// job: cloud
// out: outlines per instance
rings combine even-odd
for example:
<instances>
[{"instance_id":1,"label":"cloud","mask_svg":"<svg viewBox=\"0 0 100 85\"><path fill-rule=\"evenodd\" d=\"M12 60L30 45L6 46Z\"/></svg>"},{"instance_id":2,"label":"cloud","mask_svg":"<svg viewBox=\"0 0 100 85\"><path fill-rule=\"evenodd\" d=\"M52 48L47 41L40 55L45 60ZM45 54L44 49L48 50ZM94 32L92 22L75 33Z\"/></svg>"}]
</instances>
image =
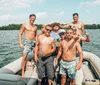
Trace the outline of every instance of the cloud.
<instances>
[{"instance_id":1,"label":"cloud","mask_svg":"<svg viewBox=\"0 0 100 85\"><path fill-rule=\"evenodd\" d=\"M29 14L18 14L20 15L16 14L18 15L12 14L2 14L4 15L0 15L0 26L5 25L12 24L12 23L16 24L25 23L28 21ZM51 14L50 16L48 12L39 12L37 13L36 14L37 18L35 23L42 23L43 21L43 24L45 20L45 24L47 20L47 24L49 22Z\"/></svg>"},{"instance_id":2,"label":"cloud","mask_svg":"<svg viewBox=\"0 0 100 85\"><path fill-rule=\"evenodd\" d=\"M38 12L37 14L36 12L37 19L39 19L48 18L49 16L50 15L46 12Z\"/></svg>"},{"instance_id":3,"label":"cloud","mask_svg":"<svg viewBox=\"0 0 100 85\"><path fill-rule=\"evenodd\" d=\"M100 0L96 0L92 1L80 2L79 6L79 10L80 9L84 7L88 7L95 6L100 6Z\"/></svg>"},{"instance_id":4,"label":"cloud","mask_svg":"<svg viewBox=\"0 0 100 85\"><path fill-rule=\"evenodd\" d=\"M53 16L61 16L66 12L62 11L58 13L52 13Z\"/></svg>"},{"instance_id":5,"label":"cloud","mask_svg":"<svg viewBox=\"0 0 100 85\"><path fill-rule=\"evenodd\" d=\"M12 10L20 8L25 8L30 7L34 4L38 4L43 2L45 0L0 0L0 10Z\"/></svg>"},{"instance_id":6,"label":"cloud","mask_svg":"<svg viewBox=\"0 0 100 85\"><path fill-rule=\"evenodd\" d=\"M5 15L0 15L0 21L7 21L14 20L12 21L17 20L27 17L27 15L15 15L7 14Z\"/></svg>"},{"instance_id":7,"label":"cloud","mask_svg":"<svg viewBox=\"0 0 100 85\"><path fill-rule=\"evenodd\" d=\"M6 14L4 15L0 15L0 26L4 25L13 24L11 23L17 24L26 23L28 20L28 15L26 14L22 15L24 14L16 15L10 14Z\"/></svg>"},{"instance_id":8,"label":"cloud","mask_svg":"<svg viewBox=\"0 0 100 85\"><path fill-rule=\"evenodd\" d=\"M4 14L0 15L0 23L1 21L0 25L6 25L14 23L17 24L24 23L28 21L28 18L29 14L28 13L26 14L18 14L20 15L16 14L17 15L13 14ZM36 13L36 16L37 18L35 23L41 23L39 24L44 23L50 23L56 21L60 21L56 19L59 19L59 16L62 16L64 13L64 11L62 11L58 13L52 13L44 12L40 12ZM61 20L61 19L60 18L60 20Z\"/></svg>"},{"instance_id":9,"label":"cloud","mask_svg":"<svg viewBox=\"0 0 100 85\"><path fill-rule=\"evenodd\" d=\"M64 13L64 11L62 11L58 13L52 13L44 12L40 12L36 13L37 19L47 19L48 17L48 19L53 16L54 17L58 17L63 15Z\"/></svg>"},{"instance_id":10,"label":"cloud","mask_svg":"<svg viewBox=\"0 0 100 85\"><path fill-rule=\"evenodd\" d=\"M59 15L63 15L64 13L64 11L63 11L59 13Z\"/></svg>"}]
</instances>

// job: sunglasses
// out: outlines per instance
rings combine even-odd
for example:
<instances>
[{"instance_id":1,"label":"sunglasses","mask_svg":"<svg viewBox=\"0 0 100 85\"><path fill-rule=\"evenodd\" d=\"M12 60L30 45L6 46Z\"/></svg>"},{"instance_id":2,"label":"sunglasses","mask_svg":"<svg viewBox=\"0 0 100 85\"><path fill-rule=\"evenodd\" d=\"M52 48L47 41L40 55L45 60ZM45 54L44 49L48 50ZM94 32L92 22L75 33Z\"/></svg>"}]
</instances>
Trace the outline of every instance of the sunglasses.
<instances>
[{"instance_id":1,"label":"sunglasses","mask_svg":"<svg viewBox=\"0 0 100 85\"><path fill-rule=\"evenodd\" d=\"M45 28L47 31L51 32L52 30Z\"/></svg>"}]
</instances>

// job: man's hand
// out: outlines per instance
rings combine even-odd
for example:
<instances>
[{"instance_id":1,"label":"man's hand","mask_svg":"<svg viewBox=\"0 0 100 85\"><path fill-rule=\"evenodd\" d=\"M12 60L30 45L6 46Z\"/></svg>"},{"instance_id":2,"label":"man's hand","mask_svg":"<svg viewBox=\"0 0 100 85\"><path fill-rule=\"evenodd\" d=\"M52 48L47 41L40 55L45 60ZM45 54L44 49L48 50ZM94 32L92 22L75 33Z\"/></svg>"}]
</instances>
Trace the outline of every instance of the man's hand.
<instances>
[{"instance_id":1,"label":"man's hand","mask_svg":"<svg viewBox=\"0 0 100 85\"><path fill-rule=\"evenodd\" d=\"M82 65L83 64L79 62L79 63L76 64L76 69L79 70L80 70L80 69Z\"/></svg>"},{"instance_id":2,"label":"man's hand","mask_svg":"<svg viewBox=\"0 0 100 85\"><path fill-rule=\"evenodd\" d=\"M24 45L22 44L19 45L21 46L19 47L24 48Z\"/></svg>"},{"instance_id":3,"label":"man's hand","mask_svg":"<svg viewBox=\"0 0 100 85\"><path fill-rule=\"evenodd\" d=\"M86 36L89 37L91 35L88 33L86 33Z\"/></svg>"},{"instance_id":4,"label":"man's hand","mask_svg":"<svg viewBox=\"0 0 100 85\"><path fill-rule=\"evenodd\" d=\"M77 40L79 39L79 35L73 35L73 37L76 41Z\"/></svg>"},{"instance_id":5,"label":"man's hand","mask_svg":"<svg viewBox=\"0 0 100 85\"><path fill-rule=\"evenodd\" d=\"M38 59L39 60L37 56L34 57L36 58L34 58L36 63L38 63Z\"/></svg>"}]
</instances>

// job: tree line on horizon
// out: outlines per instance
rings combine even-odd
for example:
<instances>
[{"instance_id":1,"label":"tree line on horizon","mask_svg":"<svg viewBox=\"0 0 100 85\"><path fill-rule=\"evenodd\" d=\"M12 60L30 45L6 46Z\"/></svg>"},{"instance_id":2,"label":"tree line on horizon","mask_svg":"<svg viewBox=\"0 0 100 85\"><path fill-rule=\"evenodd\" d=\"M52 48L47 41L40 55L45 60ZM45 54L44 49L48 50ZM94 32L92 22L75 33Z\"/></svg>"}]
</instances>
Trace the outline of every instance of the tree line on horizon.
<instances>
[{"instance_id":1,"label":"tree line on horizon","mask_svg":"<svg viewBox=\"0 0 100 85\"><path fill-rule=\"evenodd\" d=\"M10 24L7 26L0 26L0 30L20 30L22 24ZM86 24L85 27L85 29L100 29L100 24ZM36 25L40 31L41 27L42 29L42 24L36 24Z\"/></svg>"}]
</instances>

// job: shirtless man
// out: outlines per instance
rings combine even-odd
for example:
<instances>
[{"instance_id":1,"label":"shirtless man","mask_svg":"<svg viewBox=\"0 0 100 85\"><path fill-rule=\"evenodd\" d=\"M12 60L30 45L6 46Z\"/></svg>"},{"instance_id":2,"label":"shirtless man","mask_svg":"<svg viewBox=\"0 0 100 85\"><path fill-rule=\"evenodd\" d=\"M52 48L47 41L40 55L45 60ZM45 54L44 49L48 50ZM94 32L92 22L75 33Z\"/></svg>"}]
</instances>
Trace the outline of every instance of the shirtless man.
<instances>
[{"instance_id":1,"label":"shirtless man","mask_svg":"<svg viewBox=\"0 0 100 85\"><path fill-rule=\"evenodd\" d=\"M73 37L73 31L74 30L71 29L67 30L66 35L66 39L62 41L61 42L60 48L58 53L56 62L58 62L59 57L61 56L60 67L61 81L61 85L65 85L66 83L66 74L68 74L68 76L69 76L71 80L70 85L75 85L76 84L75 79L76 74L76 70L79 70L81 67L83 58L83 54L82 49L79 43L80 42L75 41L75 39ZM80 58L78 63L76 63L76 54L78 51ZM61 55L62 53L62 57Z\"/></svg>"},{"instance_id":2,"label":"shirtless man","mask_svg":"<svg viewBox=\"0 0 100 85\"><path fill-rule=\"evenodd\" d=\"M77 34L82 35L84 35L85 32L84 28L84 24L82 22L78 21L79 16L78 13L74 13L73 16L73 22L69 23L70 24L64 25L65 26L60 25L61 28L66 28L71 27L72 29L76 29L77 33Z\"/></svg>"},{"instance_id":3,"label":"shirtless man","mask_svg":"<svg viewBox=\"0 0 100 85\"><path fill-rule=\"evenodd\" d=\"M44 34L39 35L36 39L35 55L35 60L37 64L38 74L39 79L38 80L38 85L41 85L41 82L44 77L46 77L45 74L45 70L47 72L48 82L49 85L51 85L54 77L54 68L53 61L53 57L51 57L51 55L56 49L55 43L54 42L54 38L51 37L50 34L52 30L51 26L49 25L48 25L45 27Z\"/></svg>"},{"instance_id":4,"label":"shirtless man","mask_svg":"<svg viewBox=\"0 0 100 85\"><path fill-rule=\"evenodd\" d=\"M34 20L35 22L36 16L33 14L32 13L29 17L29 22L25 24L23 24L20 30L19 37L19 43L21 48L24 48L23 52L22 63L22 78L24 76L25 66L26 64L26 60L29 52L32 51L33 51L34 45L35 45L34 41L36 37L37 33L37 26L34 25ZM24 32L25 42L23 45L22 40L22 36Z\"/></svg>"}]
</instances>

